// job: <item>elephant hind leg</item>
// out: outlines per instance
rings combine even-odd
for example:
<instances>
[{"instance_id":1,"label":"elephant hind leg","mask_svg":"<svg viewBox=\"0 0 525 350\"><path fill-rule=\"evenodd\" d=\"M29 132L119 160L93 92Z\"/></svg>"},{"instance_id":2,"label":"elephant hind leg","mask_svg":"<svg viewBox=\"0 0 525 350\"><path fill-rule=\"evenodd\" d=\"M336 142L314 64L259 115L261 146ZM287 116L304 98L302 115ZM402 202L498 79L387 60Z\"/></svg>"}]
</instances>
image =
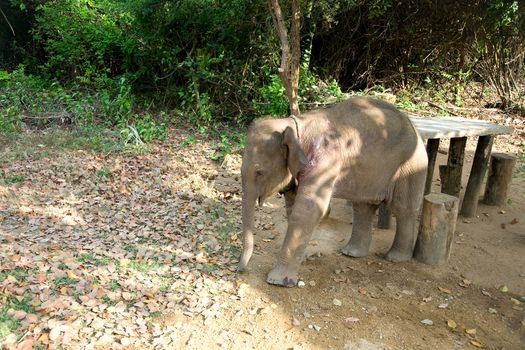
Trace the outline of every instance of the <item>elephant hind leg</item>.
<instances>
[{"instance_id":1,"label":"elephant hind leg","mask_svg":"<svg viewBox=\"0 0 525 350\"><path fill-rule=\"evenodd\" d=\"M351 237L346 246L342 249L342 253L348 256L355 257L364 257L368 254L371 243L371 234L373 217L377 209L378 205L365 203L353 203L353 224Z\"/></svg>"},{"instance_id":2,"label":"elephant hind leg","mask_svg":"<svg viewBox=\"0 0 525 350\"><path fill-rule=\"evenodd\" d=\"M388 253L386 254L385 259L394 262L409 261L412 257L417 234L417 222L423 198L426 175L426 168L422 170L399 179L394 189L393 198L390 207L393 214L396 218L396 231L394 241Z\"/></svg>"}]
</instances>

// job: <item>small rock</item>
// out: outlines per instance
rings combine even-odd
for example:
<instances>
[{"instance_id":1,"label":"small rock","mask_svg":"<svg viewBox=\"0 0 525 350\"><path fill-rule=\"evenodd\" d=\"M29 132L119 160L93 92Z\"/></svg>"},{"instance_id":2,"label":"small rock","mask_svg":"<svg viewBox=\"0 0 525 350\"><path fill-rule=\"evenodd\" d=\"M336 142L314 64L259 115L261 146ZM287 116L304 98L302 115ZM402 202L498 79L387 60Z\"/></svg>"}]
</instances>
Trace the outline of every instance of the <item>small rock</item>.
<instances>
[{"instance_id":1,"label":"small rock","mask_svg":"<svg viewBox=\"0 0 525 350\"><path fill-rule=\"evenodd\" d=\"M502 293L507 293L508 291L508 287L506 285L502 285L499 289Z\"/></svg>"},{"instance_id":2,"label":"small rock","mask_svg":"<svg viewBox=\"0 0 525 350\"><path fill-rule=\"evenodd\" d=\"M425 319L421 321L421 323L427 326L431 326L433 325L433 321L429 319Z\"/></svg>"},{"instance_id":3,"label":"small rock","mask_svg":"<svg viewBox=\"0 0 525 350\"><path fill-rule=\"evenodd\" d=\"M316 286L316 282L312 280L312 281L309 282L309 285L313 287Z\"/></svg>"},{"instance_id":4,"label":"small rock","mask_svg":"<svg viewBox=\"0 0 525 350\"><path fill-rule=\"evenodd\" d=\"M342 303L339 299L335 299L334 297L333 302L333 304L336 306L341 306L342 304Z\"/></svg>"},{"instance_id":5,"label":"small rock","mask_svg":"<svg viewBox=\"0 0 525 350\"><path fill-rule=\"evenodd\" d=\"M299 281L297 285L297 286L301 288L305 287L305 285L304 281Z\"/></svg>"},{"instance_id":6,"label":"small rock","mask_svg":"<svg viewBox=\"0 0 525 350\"><path fill-rule=\"evenodd\" d=\"M493 308L490 308L488 309L489 313L493 314L497 314L497 310Z\"/></svg>"},{"instance_id":7,"label":"small rock","mask_svg":"<svg viewBox=\"0 0 525 350\"><path fill-rule=\"evenodd\" d=\"M432 299L432 297L428 296L430 297L424 297L422 300L425 302L430 302Z\"/></svg>"},{"instance_id":8,"label":"small rock","mask_svg":"<svg viewBox=\"0 0 525 350\"><path fill-rule=\"evenodd\" d=\"M520 301L525 303L525 296L520 296L519 301L520 299Z\"/></svg>"},{"instance_id":9,"label":"small rock","mask_svg":"<svg viewBox=\"0 0 525 350\"><path fill-rule=\"evenodd\" d=\"M306 318L310 318L311 316L312 315L308 312L306 310L303 314L304 317Z\"/></svg>"},{"instance_id":10,"label":"small rock","mask_svg":"<svg viewBox=\"0 0 525 350\"><path fill-rule=\"evenodd\" d=\"M441 303L443 304L439 304L438 307L440 309L445 309L447 308L449 304L447 303Z\"/></svg>"},{"instance_id":11,"label":"small rock","mask_svg":"<svg viewBox=\"0 0 525 350\"><path fill-rule=\"evenodd\" d=\"M314 330L318 332L321 330L321 327L317 325L314 324L313 327Z\"/></svg>"},{"instance_id":12,"label":"small rock","mask_svg":"<svg viewBox=\"0 0 525 350\"><path fill-rule=\"evenodd\" d=\"M300 326L300 322L297 318L293 317L292 321L292 325L298 327L296 326Z\"/></svg>"},{"instance_id":13,"label":"small rock","mask_svg":"<svg viewBox=\"0 0 525 350\"><path fill-rule=\"evenodd\" d=\"M348 328L352 328L356 323L360 322L360 319L355 317L349 317L344 320L345 324Z\"/></svg>"}]
</instances>

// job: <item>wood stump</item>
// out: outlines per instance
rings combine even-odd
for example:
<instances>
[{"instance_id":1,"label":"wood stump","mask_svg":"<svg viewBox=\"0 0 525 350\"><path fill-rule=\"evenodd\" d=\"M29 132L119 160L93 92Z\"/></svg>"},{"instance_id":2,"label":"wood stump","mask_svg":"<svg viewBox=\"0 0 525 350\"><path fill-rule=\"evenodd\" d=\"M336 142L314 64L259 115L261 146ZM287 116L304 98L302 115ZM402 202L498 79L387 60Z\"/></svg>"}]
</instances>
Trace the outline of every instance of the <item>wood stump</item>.
<instances>
[{"instance_id":1,"label":"wood stump","mask_svg":"<svg viewBox=\"0 0 525 350\"><path fill-rule=\"evenodd\" d=\"M420 228L414 252L414 258L419 261L431 265L440 265L446 263L449 258L457 220L459 201L457 197L452 196L442 193L431 193L424 197Z\"/></svg>"},{"instance_id":2,"label":"wood stump","mask_svg":"<svg viewBox=\"0 0 525 350\"><path fill-rule=\"evenodd\" d=\"M476 215L480 195L482 186L487 170L494 137L492 134L487 136L480 136L477 145L472 166L464 196L460 214L465 217L472 217Z\"/></svg>"},{"instance_id":3,"label":"wood stump","mask_svg":"<svg viewBox=\"0 0 525 350\"><path fill-rule=\"evenodd\" d=\"M504 205L507 199L508 188L511 182L513 169L516 163L516 157L512 155L504 153L494 153L491 157L491 162L486 186L483 201L484 204L498 206Z\"/></svg>"},{"instance_id":4,"label":"wood stump","mask_svg":"<svg viewBox=\"0 0 525 350\"><path fill-rule=\"evenodd\" d=\"M378 228L383 229L389 229L391 226L391 220L392 216L390 211L384 203L383 203L379 205L378 220Z\"/></svg>"}]
</instances>

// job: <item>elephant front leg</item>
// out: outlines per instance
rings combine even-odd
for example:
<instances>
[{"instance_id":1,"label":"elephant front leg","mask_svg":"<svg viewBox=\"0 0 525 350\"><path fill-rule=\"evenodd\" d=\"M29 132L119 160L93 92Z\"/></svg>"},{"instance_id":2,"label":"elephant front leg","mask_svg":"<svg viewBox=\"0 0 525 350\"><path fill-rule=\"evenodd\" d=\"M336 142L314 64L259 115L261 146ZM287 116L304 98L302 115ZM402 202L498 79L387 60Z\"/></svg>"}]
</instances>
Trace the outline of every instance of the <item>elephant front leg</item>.
<instances>
[{"instance_id":1,"label":"elephant front leg","mask_svg":"<svg viewBox=\"0 0 525 350\"><path fill-rule=\"evenodd\" d=\"M295 200L295 203L288 219L288 227L286 236L283 245L279 254L277 264L270 272L267 277L267 283L278 285L289 287L295 286L298 281L298 272L306 249L314 229L319 222L323 213L325 213L329 202L329 195L325 198L315 198L298 195Z\"/></svg>"},{"instance_id":2,"label":"elephant front leg","mask_svg":"<svg viewBox=\"0 0 525 350\"><path fill-rule=\"evenodd\" d=\"M346 246L342 249L342 253L348 256L355 257L364 257L368 254L371 243L371 239L372 221L378 206L364 203L353 203L353 224L351 237Z\"/></svg>"}]
</instances>

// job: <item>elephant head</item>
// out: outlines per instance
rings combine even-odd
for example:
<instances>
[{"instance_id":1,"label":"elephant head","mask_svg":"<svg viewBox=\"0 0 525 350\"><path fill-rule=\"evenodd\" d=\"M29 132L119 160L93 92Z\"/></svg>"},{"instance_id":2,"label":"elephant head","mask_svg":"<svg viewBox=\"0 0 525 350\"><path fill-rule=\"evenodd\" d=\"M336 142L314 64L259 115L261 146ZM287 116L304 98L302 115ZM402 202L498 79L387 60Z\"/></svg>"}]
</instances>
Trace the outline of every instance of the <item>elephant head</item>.
<instances>
[{"instance_id":1,"label":"elephant head","mask_svg":"<svg viewBox=\"0 0 525 350\"><path fill-rule=\"evenodd\" d=\"M306 163L306 158L298 136L299 128L297 119L293 118L285 119L264 119L254 123L249 129L246 146L244 151L241 170L242 180L242 215L243 251L239 265L238 270L244 271L252 255L254 243L253 234L253 227L255 204L262 205L268 197L284 189L290 184L295 182L299 173Z\"/></svg>"}]
</instances>

